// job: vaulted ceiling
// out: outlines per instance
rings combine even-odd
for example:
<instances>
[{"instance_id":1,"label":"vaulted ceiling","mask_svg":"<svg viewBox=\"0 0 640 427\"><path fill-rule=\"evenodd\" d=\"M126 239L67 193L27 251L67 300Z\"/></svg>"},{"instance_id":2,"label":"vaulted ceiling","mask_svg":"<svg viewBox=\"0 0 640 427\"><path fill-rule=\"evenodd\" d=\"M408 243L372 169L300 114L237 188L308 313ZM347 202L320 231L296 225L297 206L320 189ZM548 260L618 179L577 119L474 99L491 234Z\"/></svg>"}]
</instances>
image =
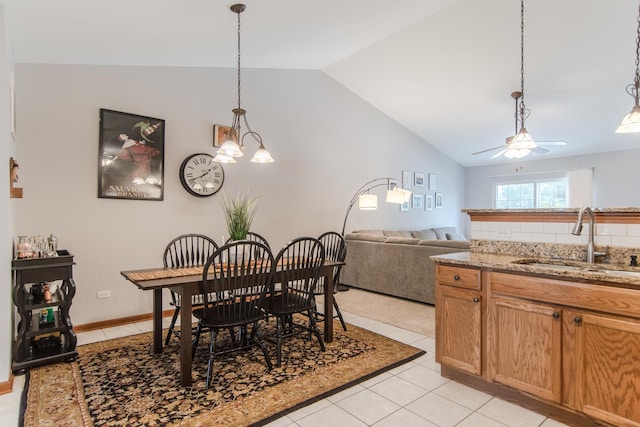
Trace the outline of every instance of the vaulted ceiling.
<instances>
[{"instance_id":1,"label":"vaulted ceiling","mask_svg":"<svg viewBox=\"0 0 640 427\"><path fill-rule=\"evenodd\" d=\"M503 145L506 137L514 134L514 101L509 94L520 89L520 1L510 0L245 0L248 9L242 14L242 67L255 68L320 69L362 98L464 166L470 166L504 162L504 158L490 159L497 151L472 156L474 152ZM567 141L567 146L552 146L546 154L532 154L530 159L568 156L640 147L640 135L616 135L614 131L622 117L630 111L634 101L624 90L634 79L638 10L638 0L525 0L524 57L526 107L532 111L525 125L537 141ZM22 63L234 67L236 63L236 17L227 0L0 0L5 5L15 61Z\"/></svg>"}]
</instances>

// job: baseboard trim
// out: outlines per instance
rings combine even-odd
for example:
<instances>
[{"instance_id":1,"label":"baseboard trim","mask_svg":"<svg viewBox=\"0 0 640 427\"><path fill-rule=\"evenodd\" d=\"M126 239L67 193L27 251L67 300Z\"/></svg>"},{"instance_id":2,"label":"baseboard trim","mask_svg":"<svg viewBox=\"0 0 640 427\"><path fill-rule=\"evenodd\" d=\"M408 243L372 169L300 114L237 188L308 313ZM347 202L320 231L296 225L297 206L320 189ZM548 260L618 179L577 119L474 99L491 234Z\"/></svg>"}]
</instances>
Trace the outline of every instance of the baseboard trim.
<instances>
[{"instance_id":1,"label":"baseboard trim","mask_svg":"<svg viewBox=\"0 0 640 427\"><path fill-rule=\"evenodd\" d=\"M147 313L143 314L95 322L74 326L73 328L75 332L83 332L128 324L153 319L153 313ZM171 309L162 312L163 317L169 317L173 315L174 311L175 310Z\"/></svg>"},{"instance_id":2,"label":"baseboard trim","mask_svg":"<svg viewBox=\"0 0 640 427\"><path fill-rule=\"evenodd\" d=\"M9 380L5 382L1 382L0 385L0 395L11 393L13 390L13 386L14 378L13 373L10 373Z\"/></svg>"}]
</instances>

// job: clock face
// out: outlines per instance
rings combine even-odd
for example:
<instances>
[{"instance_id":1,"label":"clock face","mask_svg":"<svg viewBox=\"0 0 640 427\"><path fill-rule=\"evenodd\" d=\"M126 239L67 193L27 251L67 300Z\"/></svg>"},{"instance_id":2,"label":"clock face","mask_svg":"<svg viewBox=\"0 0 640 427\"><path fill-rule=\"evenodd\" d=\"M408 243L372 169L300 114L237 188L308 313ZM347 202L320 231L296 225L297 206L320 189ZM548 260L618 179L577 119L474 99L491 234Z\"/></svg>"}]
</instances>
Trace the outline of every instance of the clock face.
<instances>
[{"instance_id":1,"label":"clock face","mask_svg":"<svg viewBox=\"0 0 640 427\"><path fill-rule=\"evenodd\" d=\"M210 196L218 192L224 183L224 171L221 164L213 161L213 156L203 153L198 153L187 157L182 163L180 169L180 181L184 188L191 194L195 196L202 197Z\"/></svg>"}]
</instances>

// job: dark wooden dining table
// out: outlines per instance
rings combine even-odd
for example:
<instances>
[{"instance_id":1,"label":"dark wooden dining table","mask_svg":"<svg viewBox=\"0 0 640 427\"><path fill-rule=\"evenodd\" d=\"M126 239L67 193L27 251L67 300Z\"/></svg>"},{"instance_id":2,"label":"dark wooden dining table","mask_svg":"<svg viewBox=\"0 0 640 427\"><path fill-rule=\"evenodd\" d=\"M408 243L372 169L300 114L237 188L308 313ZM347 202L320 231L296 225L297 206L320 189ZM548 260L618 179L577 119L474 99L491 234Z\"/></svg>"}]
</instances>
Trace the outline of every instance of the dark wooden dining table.
<instances>
[{"instance_id":1,"label":"dark wooden dining table","mask_svg":"<svg viewBox=\"0 0 640 427\"><path fill-rule=\"evenodd\" d=\"M162 353L163 347L162 319L163 313L162 290L168 288L179 294L181 298L180 322L182 326L192 324L192 296L200 293L200 286L203 277L202 266L176 269L164 268L155 268L121 271L121 275L140 289L153 291L153 340L152 351L157 354ZM345 263L334 261L326 261L320 271L320 277L324 277L324 341L328 343L333 342L333 311L334 273L334 268ZM188 386L192 384L192 333L180 333L180 377L181 385Z\"/></svg>"}]
</instances>

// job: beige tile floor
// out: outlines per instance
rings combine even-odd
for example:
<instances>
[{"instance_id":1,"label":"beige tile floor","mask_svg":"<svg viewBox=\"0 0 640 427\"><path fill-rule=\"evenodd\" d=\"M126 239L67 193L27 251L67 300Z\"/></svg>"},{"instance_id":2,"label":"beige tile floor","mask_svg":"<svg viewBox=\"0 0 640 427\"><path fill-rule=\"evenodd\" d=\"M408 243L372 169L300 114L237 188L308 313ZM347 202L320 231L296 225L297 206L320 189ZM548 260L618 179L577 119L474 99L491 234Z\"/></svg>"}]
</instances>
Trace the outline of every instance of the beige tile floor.
<instances>
[{"instance_id":1,"label":"beige tile floor","mask_svg":"<svg viewBox=\"0 0 640 427\"><path fill-rule=\"evenodd\" d=\"M441 377L439 373L439 366L435 361L435 341L432 337L343 310L346 322L362 327L425 350L426 354L415 360L299 410L270 423L269 427L306 427L336 425L343 427L360 426L393 427L397 426L410 427L458 426L463 427L527 427L531 426L554 427L565 425L544 416ZM81 333L78 334L78 345L134 334L151 330L151 321L137 323ZM25 376L19 376L14 379L14 392L0 396L0 427L17 426L20 400ZM343 293L339 293L336 298L340 303ZM170 320L163 319L167 327ZM345 306L347 297L344 292Z\"/></svg>"}]
</instances>

